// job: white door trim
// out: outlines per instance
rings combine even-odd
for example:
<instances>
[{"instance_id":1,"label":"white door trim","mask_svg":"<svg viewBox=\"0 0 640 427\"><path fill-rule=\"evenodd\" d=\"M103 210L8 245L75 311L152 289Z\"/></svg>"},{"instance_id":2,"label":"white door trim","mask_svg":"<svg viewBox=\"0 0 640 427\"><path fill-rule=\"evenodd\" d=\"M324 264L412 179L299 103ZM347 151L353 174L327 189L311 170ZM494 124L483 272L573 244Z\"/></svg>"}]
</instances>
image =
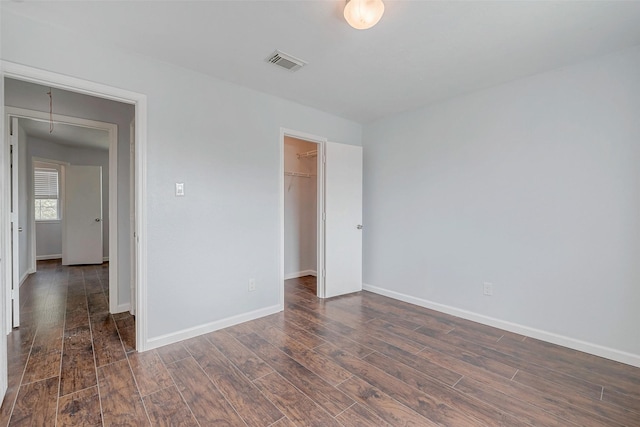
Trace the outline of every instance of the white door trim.
<instances>
[{"instance_id":1,"label":"white door trim","mask_svg":"<svg viewBox=\"0 0 640 427\"><path fill-rule=\"evenodd\" d=\"M130 229L130 234L129 238L130 242L130 261L131 259L130 276L131 285L130 294L130 302L131 304L129 310L132 315L136 316L136 288L137 290L136 280L137 276L136 271L136 236L135 232L136 192L136 180L131 178L135 176L136 165L135 150L135 119L130 122L130 163L129 167L130 173L130 215L129 221Z\"/></svg>"},{"instance_id":2,"label":"white door trim","mask_svg":"<svg viewBox=\"0 0 640 427\"><path fill-rule=\"evenodd\" d=\"M147 145L147 95L57 73L2 60L0 60L0 87L4 90L4 77L8 77L48 86L135 105L136 148L136 169L135 173L136 197L136 231L138 248L136 261L137 267L136 336L136 351L143 351L147 349L147 249L146 235L147 223L146 183L147 171L146 167ZM6 255L7 245L6 240L7 220L5 212L7 195L5 189L6 184L4 176L7 172L3 170L0 174L0 187L3 207L0 222L3 234L0 239L1 253ZM0 393L5 393L7 381L7 363L6 340L0 340ZM0 154L0 168L5 169L5 161L4 154ZM2 299L0 306L3 310L6 305L4 292L0 292ZM0 102L0 116L4 117L4 102ZM4 128L1 149L6 145ZM4 316L0 316L0 322L5 323ZM5 330L5 325L1 325L0 330Z\"/></svg>"},{"instance_id":3,"label":"white door trim","mask_svg":"<svg viewBox=\"0 0 640 427\"><path fill-rule=\"evenodd\" d=\"M7 283L7 334L10 333L13 327L19 327L20 308L19 293L20 282L19 259L20 248L19 225L19 166L20 158L19 153L20 149L18 140L19 126L17 118L14 122L13 117L7 117L7 121L9 129L9 161L11 165L10 179L11 217L11 266L10 282Z\"/></svg>"},{"instance_id":4,"label":"white door trim","mask_svg":"<svg viewBox=\"0 0 640 427\"><path fill-rule=\"evenodd\" d=\"M324 221L323 217L324 209L324 170L325 146L327 138L307 133L289 129L281 128L280 131L279 154L279 183L280 205L280 238L279 261L280 305L284 310L284 264L285 260L284 249L285 234L284 215L285 209L284 205L285 201L284 184L284 140L286 136L314 143L318 145L317 190L317 263L316 269L317 273L317 297L324 298L325 294L324 271L325 271L324 230Z\"/></svg>"}]
</instances>

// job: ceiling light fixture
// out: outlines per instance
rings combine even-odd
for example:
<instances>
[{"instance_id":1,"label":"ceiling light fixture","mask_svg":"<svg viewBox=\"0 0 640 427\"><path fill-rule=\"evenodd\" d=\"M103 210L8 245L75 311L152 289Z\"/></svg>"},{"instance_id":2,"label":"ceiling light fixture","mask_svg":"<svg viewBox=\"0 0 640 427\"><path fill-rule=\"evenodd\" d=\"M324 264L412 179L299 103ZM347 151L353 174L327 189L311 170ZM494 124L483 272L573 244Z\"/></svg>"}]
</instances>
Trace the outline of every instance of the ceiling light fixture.
<instances>
[{"instance_id":1,"label":"ceiling light fixture","mask_svg":"<svg viewBox=\"0 0 640 427\"><path fill-rule=\"evenodd\" d=\"M344 16L349 25L356 29L368 29L376 25L381 18L384 12L384 4L382 0L347 0L344 10Z\"/></svg>"}]
</instances>

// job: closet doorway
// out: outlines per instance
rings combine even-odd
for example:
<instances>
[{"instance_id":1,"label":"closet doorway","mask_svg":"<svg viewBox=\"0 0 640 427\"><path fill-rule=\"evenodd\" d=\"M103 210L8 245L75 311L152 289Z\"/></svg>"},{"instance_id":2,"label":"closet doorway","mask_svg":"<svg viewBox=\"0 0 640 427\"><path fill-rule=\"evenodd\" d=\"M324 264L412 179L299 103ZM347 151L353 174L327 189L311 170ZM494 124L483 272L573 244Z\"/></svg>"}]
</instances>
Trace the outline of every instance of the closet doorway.
<instances>
[{"instance_id":1,"label":"closet doorway","mask_svg":"<svg viewBox=\"0 0 640 427\"><path fill-rule=\"evenodd\" d=\"M306 277L302 282L315 282L315 293L320 298L329 298L362 290L362 181L363 159L361 146L330 142L324 138L281 128L281 224L280 271L283 285L280 294L280 304L284 309L285 280Z\"/></svg>"},{"instance_id":2,"label":"closet doorway","mask_svg":"<svg viewBox=\"0 0 640 427\"><path fill-rule=\"evenodd\" d=\"M317 277L320 263L318 257L319 229L318 225L319 201L319 179L318 174L321 145L317 143L285 135L284 142L284 280L297 279L304 280L308 276ZM317 280L318 290L321 282ZM321 294L317 289L316 293L319 297Z\"/></svg>"}]
</instances>

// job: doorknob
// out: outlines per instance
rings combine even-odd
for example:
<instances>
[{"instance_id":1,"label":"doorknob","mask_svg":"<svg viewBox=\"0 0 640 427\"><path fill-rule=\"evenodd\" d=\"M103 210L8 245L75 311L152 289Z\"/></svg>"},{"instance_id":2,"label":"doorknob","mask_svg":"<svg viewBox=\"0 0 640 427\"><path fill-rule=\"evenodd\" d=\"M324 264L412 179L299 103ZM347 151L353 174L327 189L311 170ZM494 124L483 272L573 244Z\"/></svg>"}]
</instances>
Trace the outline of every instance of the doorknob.
<instances>
[{"instance_id":1,"label":"doorknob","mask_svg":"<svg viewBox=\"0 0 640 427\"><path fill-rule=\"evenodd\" d=\"M18 232L22 232L23 230L23 228L22 227L18 227Z\"/></svg>"},{"instance_id":2,"label":"doorknob","mask_svg":"<svg viewBox=\"0 0 640 427\"><path fill-rule=\"evenodd\" d=\"M363 229L363 225L359 224L358 226L357 224L357 229L359 230Z\"/></svg>"},{"instance_id":3,"label":"doorknob","mask_svg":"<svg viewBox=\"0 0 640 427\"><path fill-rule=\"evenodd\" d=\"M95 218L95 222L100 222L101 220L101 218Z\"/></svg>"}]
</instances>

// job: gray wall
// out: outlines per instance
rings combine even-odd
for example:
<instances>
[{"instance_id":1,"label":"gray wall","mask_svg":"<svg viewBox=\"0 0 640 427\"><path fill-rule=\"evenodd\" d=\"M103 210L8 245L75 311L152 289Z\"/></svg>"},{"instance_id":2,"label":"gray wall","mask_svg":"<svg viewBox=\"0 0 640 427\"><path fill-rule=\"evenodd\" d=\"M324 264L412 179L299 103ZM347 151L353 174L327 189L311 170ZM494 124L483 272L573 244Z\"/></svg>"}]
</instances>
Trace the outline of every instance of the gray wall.
<instances>
[{"instance_id":1,"label":"gray wall","mask_svg":"<svg viewBox=\"0 0 640 427\"><path fill-rule=\"evenodd\" d=\"M368 284L411 297L625 352L640 356L640 163L640 48L633 48L610 56L527 78L372 123L364 126L364 281ZM494 296L483 296L483 282L494 283Z\"/></svg>"},{"instance_id":2,"label":"gray wall","mask_svg":"<svg viewBox=\"0 0 640 427\"><path fill-rule=\"evenodd\" d=\"M332 141L360 145L362 127L357 123L185 69L132 54L110 46L98 44L46 24L4 10L2 16L2 59L146 94L148 102L147 190L148 306L147 318L149 338L162 338L192 328L209 325L229 318L279 306L279 297L282 284L279 280L280 202L280 128L284 127L326 137ZM185 197L174 197L175 182L185 182ZM257 290L251 293L247 291L249 278L256 278Z\"/></svg>"},{"instance_id":3,"label":"gray wall","mask_svg":"<svg viewBox=\"0 0 640 427\"><path fill-rule=\"evenodd\" d=\"M28 136L28 146L27 155L28 159L37 158L60 161L75 165L102 166L102 202L103 234L103 257L109 257L109 190L108 186L109 180L109 154L107 150L103 150L69 146ZM36 256L45 256L61 254L62 242L62 231L61 222L36 222ZM28 183L30 189L33 185L33 174L29 174Z\"/></svg>"},{"instance_id":4,"label":"gray wall","mask_svg":"<svg viewBox=\"0 0 640 427\"><path fill-rule=\"evenodd\" d=\"M53 89L53 105L54 113L62 115L70 116L116 124L118 128L118 257L118 263L119 305L126 305L130 299L130 246L129 183L130 123L134 116L134 107L130 105L61 90ZM5 79L5 105L25 109L48 112L49 102L46 93L50 88L43 86L11 79ZM108 182L104 177L108 171L108 167L103 169L103 182Z\"/></svg>"}]
</instances>

